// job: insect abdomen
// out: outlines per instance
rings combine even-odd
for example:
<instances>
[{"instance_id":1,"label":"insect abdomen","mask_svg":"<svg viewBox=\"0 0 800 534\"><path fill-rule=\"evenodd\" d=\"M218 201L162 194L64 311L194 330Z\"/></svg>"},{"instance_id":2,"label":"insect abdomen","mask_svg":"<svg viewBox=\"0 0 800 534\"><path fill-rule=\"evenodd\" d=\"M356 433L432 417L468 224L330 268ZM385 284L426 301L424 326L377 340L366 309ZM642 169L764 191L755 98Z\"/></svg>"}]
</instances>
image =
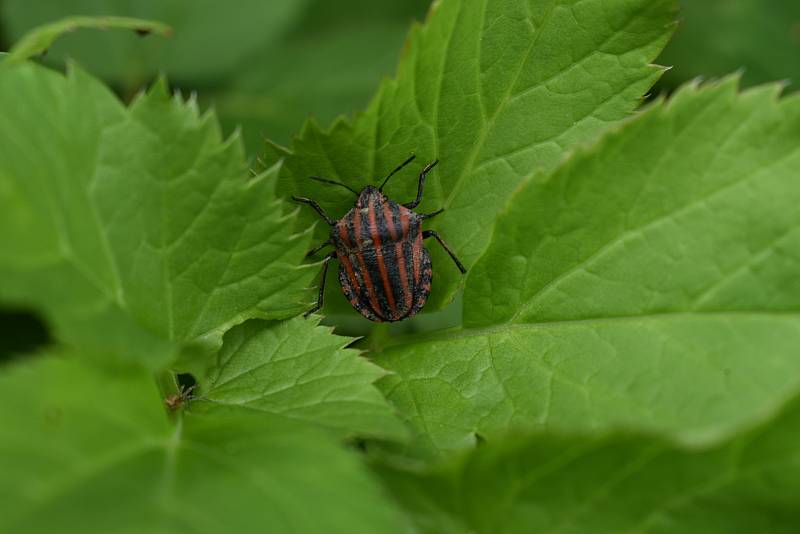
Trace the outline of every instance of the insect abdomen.
<instances>
[{"instance_id":1,"label":"insect abdomen","mask_svg":"<svg viewBox=\"0 0 800 534\"><path fill-rule=\"evenodd\" d=\"M341 268L340 280L345 277L351 288L343 288L345 295L359 312L373 320L369 315L373 315L383 321L397 321L409 316L417 303L420 284L423 273L423 250L420 243L405 241L367 249L340 256ZM364 313L364 309L371 313Z\"/></svg>"}]
</instances>

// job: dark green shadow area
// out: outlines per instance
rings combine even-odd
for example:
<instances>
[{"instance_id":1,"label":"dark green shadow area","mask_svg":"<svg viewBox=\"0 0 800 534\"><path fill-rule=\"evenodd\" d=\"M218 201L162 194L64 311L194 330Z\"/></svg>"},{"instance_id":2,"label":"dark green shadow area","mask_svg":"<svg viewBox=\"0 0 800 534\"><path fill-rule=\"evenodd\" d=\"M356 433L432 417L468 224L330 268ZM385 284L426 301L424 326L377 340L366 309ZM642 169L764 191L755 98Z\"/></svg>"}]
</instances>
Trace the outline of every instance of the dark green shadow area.
<instances>
[{"instance_id":1,"label":"dark green shadow area","mask_svg":"<svg viewBox=\"0 0 800 534\"><path fill-rule=\"evenodd\" d=\"M28 311L0 309L0 364L19 357L23 354L34 352L52 343L52 339L46 324L40 317Z\"/></svg>"}]
</instances>

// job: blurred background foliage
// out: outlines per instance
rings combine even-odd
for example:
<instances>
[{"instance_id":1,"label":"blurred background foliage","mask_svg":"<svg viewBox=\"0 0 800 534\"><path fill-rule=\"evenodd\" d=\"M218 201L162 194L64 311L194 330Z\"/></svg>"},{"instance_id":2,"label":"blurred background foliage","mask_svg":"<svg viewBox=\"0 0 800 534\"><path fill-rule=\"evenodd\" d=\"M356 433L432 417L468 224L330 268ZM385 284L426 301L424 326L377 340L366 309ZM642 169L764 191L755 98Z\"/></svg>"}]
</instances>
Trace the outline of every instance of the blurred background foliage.
<instances>
[{"instance_id":1,"label":"blurred background foliage","mask_svg":"<svg viewBox=\"0 0 800 534\"><path fill-rule=\"evenodd\" d=\"M228 132L240 125L251 157L258 153L263 136L285 145L311 113L324 125L340 114L351 114L364 106L382 78L393 73L410 22L424 19L430 0L286 0L221 2L210 0L5 0L0 3L0 44L4 51L25 32L38 25L71 15L122 15L164 21L176 30L172 39L142 38L126 32L77 32L59 41L43 60L58 66L69 56L106 81L126 101L161 72L166 74L173 85L185 92L195 92L204 106L214 106ZM683 0L681 22L675 36L661 57L660 63L672 66L652 93L669 92L684 82L697 77L709 79L741 69L746 86L774 80L797 81L800 77L800 2L793 0Z\"/></svg>"},{"instance_id":2,"label":"blurred background foliage","mask_svg":"<svg viewBox=\"0 0 800 534\"><path fill-rule=\"evenodd\" d=\"M103 79L125 99L129 99L160 72L167 74L171 84L184 92L196 92L203 107L214 106L228 132L240 124L250 155L258 152L263 135L284 145L311 112L324 124L340 114L352 113L364 105L382 77L393 73L410 22L423 19L430 0L336 0L240 0L233 2L202 0L4 0L0 12L5 49L30 28L70 15L118 15L163 21L174 28L173 38L142 38L127 32L77 32L59 41L44 60L57 65L67 57L74 58L90 72Z\"/></svg>"},{"instance_id":3,"label":"blurred background foliage","mask_svg":"<svg viewBox=\"0 0 800 534\"><path fill-rule=\"evenodd\" d=\"M743 87L784 79L791 83L788 91L795 91L800 80L800 3L796 0L681 0L680 23L675 35L658 62L673 67L662 78L656 88L672 90L688 80L699 77L703 79L717 78L738 70L743 73Z\"/></svg>"},{"instance_id":4,"label":"blurred background foliage","mask_svg":"<svg viewBox=\"0 0 800 534\"><path fill-rule=\"evenodd\" d=\"M285 145L311 114L325 126L340 114L351 114L364 107L383 77L393 74L410 23L423 20L431 0L240 0L233 2L205 0L0 0L0 50L7 50L23 33L38 25L70 15L119 15L159 20L172 26L175 34L169 39L154 37L144 39L128 32L79 31L59 41L42 60L57 67L70 57L101 78L127 102L159 73L166 74L171 84L185 93L197 93L202 108L214 107L227 133L240 128L251 160L257 156L264 137ZM696 76L707 80L741 69L745 86L776 80L788 80L792 92L800 79L800 3L796 0L682 0L681 24L658 63L673 66L652 91L652 95L667 93ZM35 316L20 310L0 310L0 360L47 343L48 331ZM425 314L426 329L448 326L458 314L458 304L435 314Z\"/></svg>"}]
</instances>

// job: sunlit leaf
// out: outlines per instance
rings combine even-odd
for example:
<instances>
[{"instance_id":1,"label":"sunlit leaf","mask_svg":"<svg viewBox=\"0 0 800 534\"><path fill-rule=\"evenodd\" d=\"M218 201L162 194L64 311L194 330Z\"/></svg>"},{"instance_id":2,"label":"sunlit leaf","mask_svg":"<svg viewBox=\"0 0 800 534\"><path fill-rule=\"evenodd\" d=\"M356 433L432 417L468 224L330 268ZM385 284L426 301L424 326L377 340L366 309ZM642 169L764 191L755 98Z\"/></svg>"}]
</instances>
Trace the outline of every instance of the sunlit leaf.
<instances>
[{"instance_id":1,"label":"sunlit leaf","mask_svg":"<svg viewBox=\"0 0 800 534\"><path fill-rule=\"evenodd\" d=\"M691 440L703 439L756 416L798 384L800 333L800 209L800 97L777 99L777 85L737 94L736 78L701 90L689 85L668 103L659 103L595 146L574 157L551 176L537 175L515 194L499 220L488 251L470 273L464 300L464 330L410 340L382 354L380 363L396 373L381 382L385 392L416 427L422 441L431 449L448 449L473 443L476 434L489 438L512 426L590 428L618 424L675 432Z\"/></svg>"},{"instance_id":2,"label":"sunlit leaf","mask_svg":"<svg viewBox=\"0 0 800 534\"><path fill-rule=\"evenodd\" d=\"M522 179L534 169L551 169L575 146L592 139L609 126L631 113L662 70L650 64L671 34L674 12L672 1L617 0L483 1L452 0L435 3L427 22L411 31L396 78L383 84L367 110L352 121L338 121L327 131L311 120L289 149L271 148L265 159L286 158L281 191L319 199L336 218L352 206L353 199L340 189L325 188L307 178L315 175L343 181L355 188L377 183L412 152L419 158L385 189L388 196L405 202L414 198L416 176L425 164L438 157L440 164L429 180L421 212L444 208L446 212L432 222L469 268L487 247L495 216ZM463 278L444 252L432 245L435 282L430 307L451 299Z\"/></svg>"},{"instance_id":3,"label":"sunlit leaf","mask_svg":"<svg viewBox=\"0 0 800 534\"><path fill-rule=\"evenodd\" d=\"M389 438L404 438L404 429L386 401L372 383L386 373L359 356L357 351L343 348L353 339L332 335L327 328L317 326L314 320L301 318L275 323L252 321L236 327L226 334L225 343L203 389L203 397L219 404L242 407L256 412L279 415L292 419L311 422L331 428L344 437L358 434Z\"/></svg>"},{"instance_id":4,"label":"sunlit leaf","mask_svg":"<svg viewBox=\"0 0 800 534\"><path fill-rule=\"evenodd\" d=\"M75 68L65 76L29 64L0 67L0 227L0 298L7 303L36 307L45 312L55 326L59 338L89 351L147 360L156 365L169 361L190 345L206 353L219 345L223 331L250 317L278 318L291 316L305 308L313 269L297 268L309 243L308 236L286 231L293 221L273 194L275 168L251 180L247 171L238 137L223 141L213 114L199 115L194 102L171 98L161 83L126 109L102 85ZM19 95L25 95L25 105L19 105Z\"/></svg>"}]
</instances>

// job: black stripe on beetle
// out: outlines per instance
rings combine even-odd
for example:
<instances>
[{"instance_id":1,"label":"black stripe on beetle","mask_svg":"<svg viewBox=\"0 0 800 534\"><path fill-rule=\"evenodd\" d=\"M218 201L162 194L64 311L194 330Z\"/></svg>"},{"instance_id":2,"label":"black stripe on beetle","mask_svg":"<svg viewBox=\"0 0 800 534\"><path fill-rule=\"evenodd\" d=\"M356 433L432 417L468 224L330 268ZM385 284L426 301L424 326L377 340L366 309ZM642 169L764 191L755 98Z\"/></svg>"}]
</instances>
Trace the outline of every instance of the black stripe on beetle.
<instances>
[{"instance_id":1,"label":"black stripe on beetle","mask_svg":"<svg viewBox=\"0 0 800 534\"><path fill-rule=\"evenodd\" d=\"M368 186L357 192L345 184L317 177L311 179L345 187L358 197L353 208L338 221L330 218L316 201L306 198L292 197L295 201L310 205L331 227L330 238L307 254L311 256L326 246L333 246L335 250L327 255L324 260L317 304L303 315L307 316L322 308L326 275L331 260L338 259L340 264L338 276L343 293L355 310L371 321L380 322L394 322L413 316L424 307L431 290L432 266L429 254L422 241L430 237L434 237L450 256L463 275L465 268L436 232L421 230L421 222L444 211L440 210L426 214L420 214L413 211L421 201L426 176L439 162L434 161L425 167L419 175L417 195L413 201L401 205L389 199L381 192L389 179L414 159L413 154L386 177L380 187Z\"/></svg>"}]
</instances>

